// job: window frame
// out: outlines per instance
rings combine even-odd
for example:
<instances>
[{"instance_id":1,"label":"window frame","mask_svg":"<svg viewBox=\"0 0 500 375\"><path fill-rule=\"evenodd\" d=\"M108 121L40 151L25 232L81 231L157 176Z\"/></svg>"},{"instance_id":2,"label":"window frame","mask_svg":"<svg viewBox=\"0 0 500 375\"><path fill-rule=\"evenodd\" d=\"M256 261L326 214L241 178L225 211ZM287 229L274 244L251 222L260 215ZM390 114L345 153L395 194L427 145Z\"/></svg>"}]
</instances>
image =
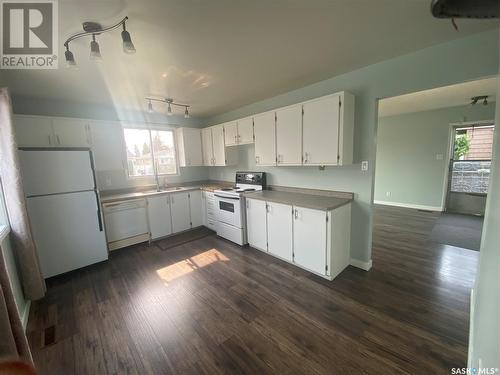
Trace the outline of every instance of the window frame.
<instances>
[{"instance_id":1,"label":"window frame","mask_svg":"<svg viewBox=\"0 0 500 375\"><path fill-rule=\"evenodd\" d=\"M175 127L154 126L150 125L132 124L122 124L123 147L123 151L125 162L125 172L128 180L154 179L157 177L171 177L180 176L180 169L178 147ZM144 175L138 176L130 175L130 172L128 164L127 147L125 136L125 129L140 130L146 130L149 132L149 136L151 151L154 172L150 175ZM151 131L168 131L172 132L174 148L175 164L176 172L171 174L165 173L157 173L158 170L156 166L155 156L153 148L152 135Z\"/></svg>"}]
</instances>

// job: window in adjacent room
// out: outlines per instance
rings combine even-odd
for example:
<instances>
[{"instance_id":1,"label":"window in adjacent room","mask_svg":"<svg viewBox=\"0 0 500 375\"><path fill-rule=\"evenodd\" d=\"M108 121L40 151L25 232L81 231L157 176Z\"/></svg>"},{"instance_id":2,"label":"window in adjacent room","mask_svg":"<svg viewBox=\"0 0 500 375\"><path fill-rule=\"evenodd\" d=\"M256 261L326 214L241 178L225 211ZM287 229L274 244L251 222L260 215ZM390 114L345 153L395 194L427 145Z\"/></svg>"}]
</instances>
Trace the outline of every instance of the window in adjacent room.
<instances>
[{"instance_id":1,"label":"window in adjacent room","mask_svg":"<svg viewBox=\"0 0 500 375\"><path fill-rule=\"evenodd\" d=\"M160 175L173 175L178 173L178 170L173 130L157 130L130 128L124 128L124 135L126 148L128 172L129 177L155 176L155 170Z\"/></svg>"}]
</instances>

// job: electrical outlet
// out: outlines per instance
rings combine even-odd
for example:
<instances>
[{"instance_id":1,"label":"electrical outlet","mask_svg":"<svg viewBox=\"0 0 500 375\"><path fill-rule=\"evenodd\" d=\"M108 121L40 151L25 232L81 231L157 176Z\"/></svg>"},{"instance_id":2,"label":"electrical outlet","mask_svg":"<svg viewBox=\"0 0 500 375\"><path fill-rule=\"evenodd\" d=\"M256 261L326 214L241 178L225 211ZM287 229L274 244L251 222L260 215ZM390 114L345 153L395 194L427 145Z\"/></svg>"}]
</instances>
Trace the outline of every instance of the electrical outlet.
<instances>
[{"instance_id":1,"label":"electrical outlet","mask_svg":"<svg viewBox=\"0 0 500 375\"><path fill-rule=\"evenodd\" d=\"M391 197L392 193L393 192L387 191L385 195L387 196L385 197Z\"/></svg>"},{"instance_id":2,"label":"electrical outlet","mask_svg":"<svg viewBox=\"0 0 500 375\"><path fill-rule=\"evenodd\" d=\"M368 161L362 161L361 166L361 170L364 171L368 171Z\"/></svg>"},{"instance_id":3,"label":"electrical outlet","mask_svg":"<svg viewBox=\"0 0 500 375\"><path fill-rule=\"evenodd\" d=\"M440 153L438 154L436 154L436 160L442 160L444 159L444 155Z\"/></svg>"}]
</instances>

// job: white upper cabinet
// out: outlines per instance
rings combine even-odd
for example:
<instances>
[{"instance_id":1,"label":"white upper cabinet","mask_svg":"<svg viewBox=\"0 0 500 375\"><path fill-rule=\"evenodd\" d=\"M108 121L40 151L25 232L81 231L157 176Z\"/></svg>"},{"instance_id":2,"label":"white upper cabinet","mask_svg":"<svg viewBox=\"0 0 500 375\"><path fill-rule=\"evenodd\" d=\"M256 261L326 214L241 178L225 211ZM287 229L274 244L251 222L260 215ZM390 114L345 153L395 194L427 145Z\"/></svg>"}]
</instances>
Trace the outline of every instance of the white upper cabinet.
<instances>
[{"instance_id":1,"label":"white upper cabinet","mask_svg":"<svg viewBox=\"0 0 500 375\"><path fill-rule=\"evenodd\" d=\"M294 262L299 265L309 270L323 275L327 275L327 212L323 211L299 207L294 207L293 236Z\"/></svg>"},{"instance_id":2,"label":"white upper cabinet","mask_svg":"<svg viewBox=\"0 0 500 375\"><path fill-rule=\"evenodd\" d=\"M302 165L302 105L294 105L296 106L287 107L276 111L276 142L277 164L280 165Z\"/></svg>"},{"instance_id":3,"label":"white upper cabinet","mask_svg":"<svg viewBox=\"0 0 500 375\"><path fill-rule=\"evenodd\" d=\"M92 142L91 133L88 121L79 119L52 117L15 115L14 119L17 141L19 147L90 147Z\"/></svg>"},{"instance_id":4,"label":"white upper cabinet","mask_svg":"<svg viewBox=\"0 0 500 375\"><path fill-rule=\"evenodd\" d=\"M337 165L338 159L339 121L340 99L340 95L333 95L304 103L303 108L304 112L303 119L303 160L305 165Z\"/></svg>"},{"instance_id":5,"label":"white upper cabinet","mask_svg":"<svg viewBox=\"0 0 500 375\"><path fill-rule=\"evenodd\" d=\"M121 170L125 169L125 157L123 131L122 127L119 123L111 122L94 121L89 124L91 133L92 147L96 169L98 171L106 171Z\"/></svg>"},{"instance_id":6,"label":"white upper cabinet","mask_svg":"<svg viewBox=\"0 0 500 375\"><path fill-rule=\"evenodd\" d=\"M54 138L51 119L47 117L38 117L15 115L13 119L16 133L17 143L19 147L52 147L56 145L56 141Z\"/></svg>"},{"instance_id":7,"label":"white upper cabinet","mask_svg":"<svg viewBox=\"0 0 500 375\"><path fill-rule=\"evenodd\" d=\"M179 163L180 167L196 166L200 166L204 165L203 161L202 148L202 143L201 130L196 128L177 128L176 130L177 142L179 158Z\"/></svg>"},{"instance_id":8,"label":"white upper cabinet","mask_svg":"<svg viewBox=\"0 0 500 375\"><path fill-rule=\"evenodd\" d=\"M209 166L224 166L237 164L238 160L238 154L236 149L232 148L225 148L225 137L224 124L214 126L202 129L202 144L204 165Z\"/></svg>"},{"instance_id":9,"label":"white upper cabinet","mask_svg":"<svg viewBox=\"0 0 500 375\"><path fill-rule=\"evenodd\" d=\"M275 119L275 112L268 112L254 117L255 150L255 161L257 166L272 166L276 165L276 142Z\"/></svg>"},{"instance_id":10,"label":"white upper cabinet","mask_svg":"<svg viewBox=\"0 0 500 375\"><path fill-rule=\"evenodd\" d=\"M243 144L249 144L254 142L253 125L253 118L249 117L249 118L240 119L240 120L223 124L225 136L225 146L233 146Z\"/></svg>"},{"instance_id":11,"label":"white upper cabinet","mask_svg":"<svg viewBox=\"0 0 500 375\"><path fill-rule=\"evenodd\" d=\"M223 124L224 129L225 141L225 145L227 146L231 146L236 145L239 143L238 134L238 123L236 122L231 122Z\"/></svg>"},{"instance_id":12,"label":"white upper cabinet","mask_svg":"<svg viewBox=\"0 0 500 375\"><path fill-rule=\"evenodd\" d=\"M91 146L91 137L89 125L86 121L78 119L58 118L53 118L52 123L56 144L57 146L68 147L87 147Z\"/></svg>"},{"instance_id":13,"label":"white upper cabinet","mask_svg":"<svg viewBox=\"0 0 500 375\"><path fill-rule=\"evenodd\" d=\"M354 107L354 96L346 92L331 95L303 103L303 165L346 165L352 163L353 151Z\"/></svg>"},{"instance_id":14,"label":"white upper cabinet","mask_svg":"<svg viewBox=\"0 0 500 375\"><path fill-rule=\"evenodd\" d=\"M213 156L214 158L214 166L225 166L226 164L225 146L224 139L224 129L222 125L212 127Z\"/></svg>"},{"instance_id":15,"label":"white upper cabinet","mask_svg":"<svg viewBox=\"0 0 500 375\"><path fill-rule=\"evenodd\" d=\"M172 234L172 222L170 206L170 199L169 195L161 195L159 196L151 197L147 197L149 226L152 239L156 239Z\"/></svg>"},{"instance_id":16,"label":"white upper cabinet","mask_svg":"<svg viewBox=\"0 0 500 375\"><path fill-rule=\"evenodd\" d=\"M291 262L292 260L292 241L293 237L292 232L293 225L292 220L292 206L273 202L267 202L267 230L268 252L276 256Z\"/></svg>"},{"instance_id":17,"label":"white upper cabinet","mask_svg":"<svg viewBox=\"0 0 500 375\"><path fill-rule=\"evenodd\" d=\"M213 165L214 161L213 155L212 132L211 128L205 128L201 130L202 142L203 163L205 166L209 166Z\"/></svg>"},{"instance_id":18,"label":"white upper cabinet","mask_svg":"<svg viewBox=\"0 0 500 375\"><path fill-rule=\"evenodd\" d=\"M253 247L262 250L267 251L267 230L266 207L266 202L261 200L256 200L247 198L246 201L247 229L248 243Z\"/></svg>"},{"instance_id":19,"label":"white upper cabinet","mask_svg":"<svg viewBox=\"0 0 500 375\"><path fill-rule=\"evenodd\" d=\"M250 144L254 142L254 138L253 119L252 117L242 119L238 120L238 143L241 144Z\"/></svg>"}]
</instances>

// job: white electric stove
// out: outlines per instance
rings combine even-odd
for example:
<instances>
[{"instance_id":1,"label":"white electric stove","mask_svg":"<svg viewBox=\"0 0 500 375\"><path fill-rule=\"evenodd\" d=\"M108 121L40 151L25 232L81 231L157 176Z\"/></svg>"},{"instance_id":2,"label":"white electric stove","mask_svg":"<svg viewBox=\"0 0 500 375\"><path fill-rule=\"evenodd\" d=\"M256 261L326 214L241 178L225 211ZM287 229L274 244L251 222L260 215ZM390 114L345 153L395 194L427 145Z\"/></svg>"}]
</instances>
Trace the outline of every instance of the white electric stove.
<instances>
[{"instance_id":1,"label":"white electric stove","mask_svg":"<svg viewBox=\"0 0 500 375\"><path fill-rule=\"evenodd\" d=\"M231 188L225 188L213 191L216 201L215 213L216 221L216 231L218 235L240 245L247 244L246 227L246 221L245 202L242 194L247 192L264 190L266 183L265 172L236 172L235 186Z\"/></svg>"}]
</instances>

